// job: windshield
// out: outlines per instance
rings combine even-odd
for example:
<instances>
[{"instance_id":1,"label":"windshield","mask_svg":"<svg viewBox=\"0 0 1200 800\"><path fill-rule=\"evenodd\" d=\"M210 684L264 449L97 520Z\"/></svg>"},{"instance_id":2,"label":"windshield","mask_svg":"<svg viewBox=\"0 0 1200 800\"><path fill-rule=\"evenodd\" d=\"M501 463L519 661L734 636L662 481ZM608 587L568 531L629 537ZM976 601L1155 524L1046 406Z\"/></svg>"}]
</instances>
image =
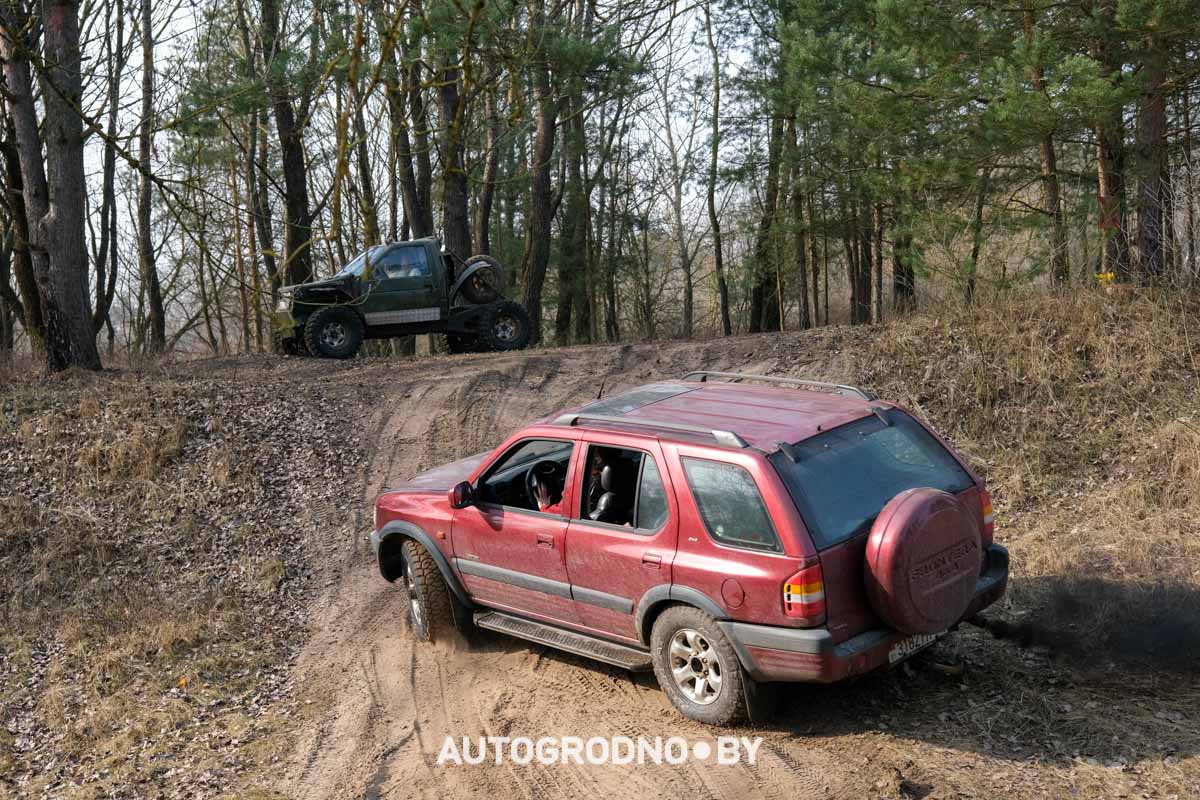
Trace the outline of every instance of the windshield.
<instances>
[{"instance_id":1,"label":"windshield","mask_svg":"<svg viewBox=\"0 0 1200 800\"><path fill-rule=\"evenodd\" d=\"M381 255L386 245L377 245L361 253L353 259L338 272L334 277L357 276L361 276L363 272L368 256L369 256L373 264Z\"/></svg>"},{"instance_id":2,"label":"windshield","mask_svg":"<svg viewBox=\"0 0 1200 800\"><path fill-rule=\"evenodd\" d=\"M792 446L789 450L795 461L785 452L774 453L769 458L796 503L817 547L821 549L835 545L869 529L885 504L898 493L911 488L929 487L956 494L974 485L971 476L928 431L902 411L891 409L881 412L889 425L874 415L834 429Z\"/></svg>"}]
</instances>

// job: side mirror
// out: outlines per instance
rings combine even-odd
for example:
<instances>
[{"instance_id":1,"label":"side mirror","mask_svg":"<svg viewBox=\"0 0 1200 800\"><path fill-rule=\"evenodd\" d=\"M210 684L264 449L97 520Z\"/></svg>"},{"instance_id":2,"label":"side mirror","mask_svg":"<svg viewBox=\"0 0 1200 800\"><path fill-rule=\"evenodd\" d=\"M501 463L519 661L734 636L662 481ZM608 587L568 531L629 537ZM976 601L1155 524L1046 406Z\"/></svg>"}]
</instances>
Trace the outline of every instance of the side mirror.
<instances>
[{"instance_id":1,"label":"side mirror","mask_svg":"<svg viewBox=\"0 0 1200 800\"><path fill-rule=\"evenodd\" d=\"M468 481L463 481L454 486L448 493L449 502L452 508L457 509L468 507L474 503L474 493L472 485Z\"/></svg>"}]
</instances>

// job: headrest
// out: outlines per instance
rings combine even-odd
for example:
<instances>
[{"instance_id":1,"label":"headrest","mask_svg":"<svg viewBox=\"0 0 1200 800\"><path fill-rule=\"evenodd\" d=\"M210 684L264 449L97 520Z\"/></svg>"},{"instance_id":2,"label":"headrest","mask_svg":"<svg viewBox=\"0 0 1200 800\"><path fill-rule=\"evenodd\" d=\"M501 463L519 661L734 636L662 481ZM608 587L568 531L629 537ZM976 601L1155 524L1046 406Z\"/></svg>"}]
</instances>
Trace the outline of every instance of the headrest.
<instances>
[{"instance_id":1,"label":"headrest","mask_svg":"<svg viewBox=\"0 0 1200 800\"><path fill-rule=\"evenodd\" d=\"M599 497L594 510L588 515L592 520L601 521L611 521L610 518L615 510L614 506L616 499L616 495L611 492L606 492Z\"/></svg>"},{"instance_id":2,"label":"headrest","mask_svg":"<svg viewBox=\"0 0 1200 800\"><path fill-rule=\"evenodd\" d=\"M608 492L613 491L616 479L614 470L611 465L607 465L602 468L600 475L600 484L603 491Z\"/></svg>"}]
</instances>

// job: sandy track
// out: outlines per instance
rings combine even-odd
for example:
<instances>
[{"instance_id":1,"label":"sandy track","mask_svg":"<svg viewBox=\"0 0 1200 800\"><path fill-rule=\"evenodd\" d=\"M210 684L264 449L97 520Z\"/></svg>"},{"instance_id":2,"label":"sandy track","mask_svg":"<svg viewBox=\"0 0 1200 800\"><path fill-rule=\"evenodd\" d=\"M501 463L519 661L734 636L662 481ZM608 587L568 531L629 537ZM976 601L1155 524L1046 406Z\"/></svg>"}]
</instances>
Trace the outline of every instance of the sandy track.
<instances>
[{"instance_id":1,"label":"sandy track","mask_svg":"<svg viewBox=\"0 0 1200 800\"><path fill-rule=\"evenodd\" d=\"M966 633L938 649L973 654L982 669L961 679L910 671L873 676L849 686L788 688L779 697L779 713L769 725L729 731L709 729L676 714L650 674L636 675L531 644L477 630L467 642L415 646L406 628L403 592L380 578L365 541L371 500L386 482L494 446L505 434L529 420L594 397L602 381L606 393L699 368L802 372L811 377L838 378L836 341L818 337L737 338L705 344L627 345L425 360L409 366L371 365L346 372L378 412L364 423L375 450L360 484L363 514L352 540L325 543L328 591L315 601L313 634L297 663L297 680L309 714L299 721L295 750L277 788L297 798L467 797L546 798L588 796L714 798L732 800L761 797L971 797L986 789L1003 792L1026 783L1069 785L1070 760L1038 764L992 753L993 723L946 724L974 718L957 712L983 699L1001 697L1012 679L1010 662L988 665L1003 647ZM681 736L693 742L728 733L764 737L756 765L723 766L694 760L677 766L501 765L440 766L435 762L446 736Z\"/></svg>"},{"instance_id":2,"label":"sandy track","mask_svg":"<svg viewBox=\"0 0 1200 800\"><path fill-rule=\"evenodd\" d=\"M301 798L420 796L560 797L602 793L635 796L667 795L722 798L789 796L802 789L828 795L845 782L822 749L782 740L767 742L755 766L705 768L703 763L636 767L486 765L460 768L438 766L435 759L446 737L505 735L654 736L711 739L716 733L676 715L650 674L638 675L483 631L453 645L415 646L405 628L402 592L381 580L360 534L366 529L365 515L359 536L329 551L335 583L317 605L312 638L299 660L298 677L316 712L300 737L283 790ZM773 363L750 364L745 341L723 346L626 346L440 360L421 377L404 374L374 387L379 411L369 425L378 444L363 483L363 509L386 482L491 446L521 422L594 397L603 381L605 393L696 368L767 367Z\"/></svg>"}]
</instances>

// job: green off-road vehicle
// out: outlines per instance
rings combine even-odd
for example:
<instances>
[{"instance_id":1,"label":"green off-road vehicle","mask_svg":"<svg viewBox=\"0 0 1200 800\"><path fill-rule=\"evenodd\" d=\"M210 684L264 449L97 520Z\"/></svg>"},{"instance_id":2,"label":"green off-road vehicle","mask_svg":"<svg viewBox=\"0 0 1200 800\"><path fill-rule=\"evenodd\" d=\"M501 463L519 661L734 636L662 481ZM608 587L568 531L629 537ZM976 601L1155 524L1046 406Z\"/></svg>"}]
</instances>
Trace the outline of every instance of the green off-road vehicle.
<instances>
[{"instance_id":1,"label":"green off-road vehicle","mask_svg":"<svg viewBox=\"0 0 1200 800\"><path fill-rule=\"evenodd\" d=\"M434 333L445 334L451 353L517 350L527 346L530 335L530 319L523 305L503 298L504 276L502 266L491 256L478 255L461 262L443 251L438 239L428 238L370 247L328 280L284 287L273 318L276 338L283 352L333 358L352 358L365 339Z\"/></svg>"}]
</instances>

